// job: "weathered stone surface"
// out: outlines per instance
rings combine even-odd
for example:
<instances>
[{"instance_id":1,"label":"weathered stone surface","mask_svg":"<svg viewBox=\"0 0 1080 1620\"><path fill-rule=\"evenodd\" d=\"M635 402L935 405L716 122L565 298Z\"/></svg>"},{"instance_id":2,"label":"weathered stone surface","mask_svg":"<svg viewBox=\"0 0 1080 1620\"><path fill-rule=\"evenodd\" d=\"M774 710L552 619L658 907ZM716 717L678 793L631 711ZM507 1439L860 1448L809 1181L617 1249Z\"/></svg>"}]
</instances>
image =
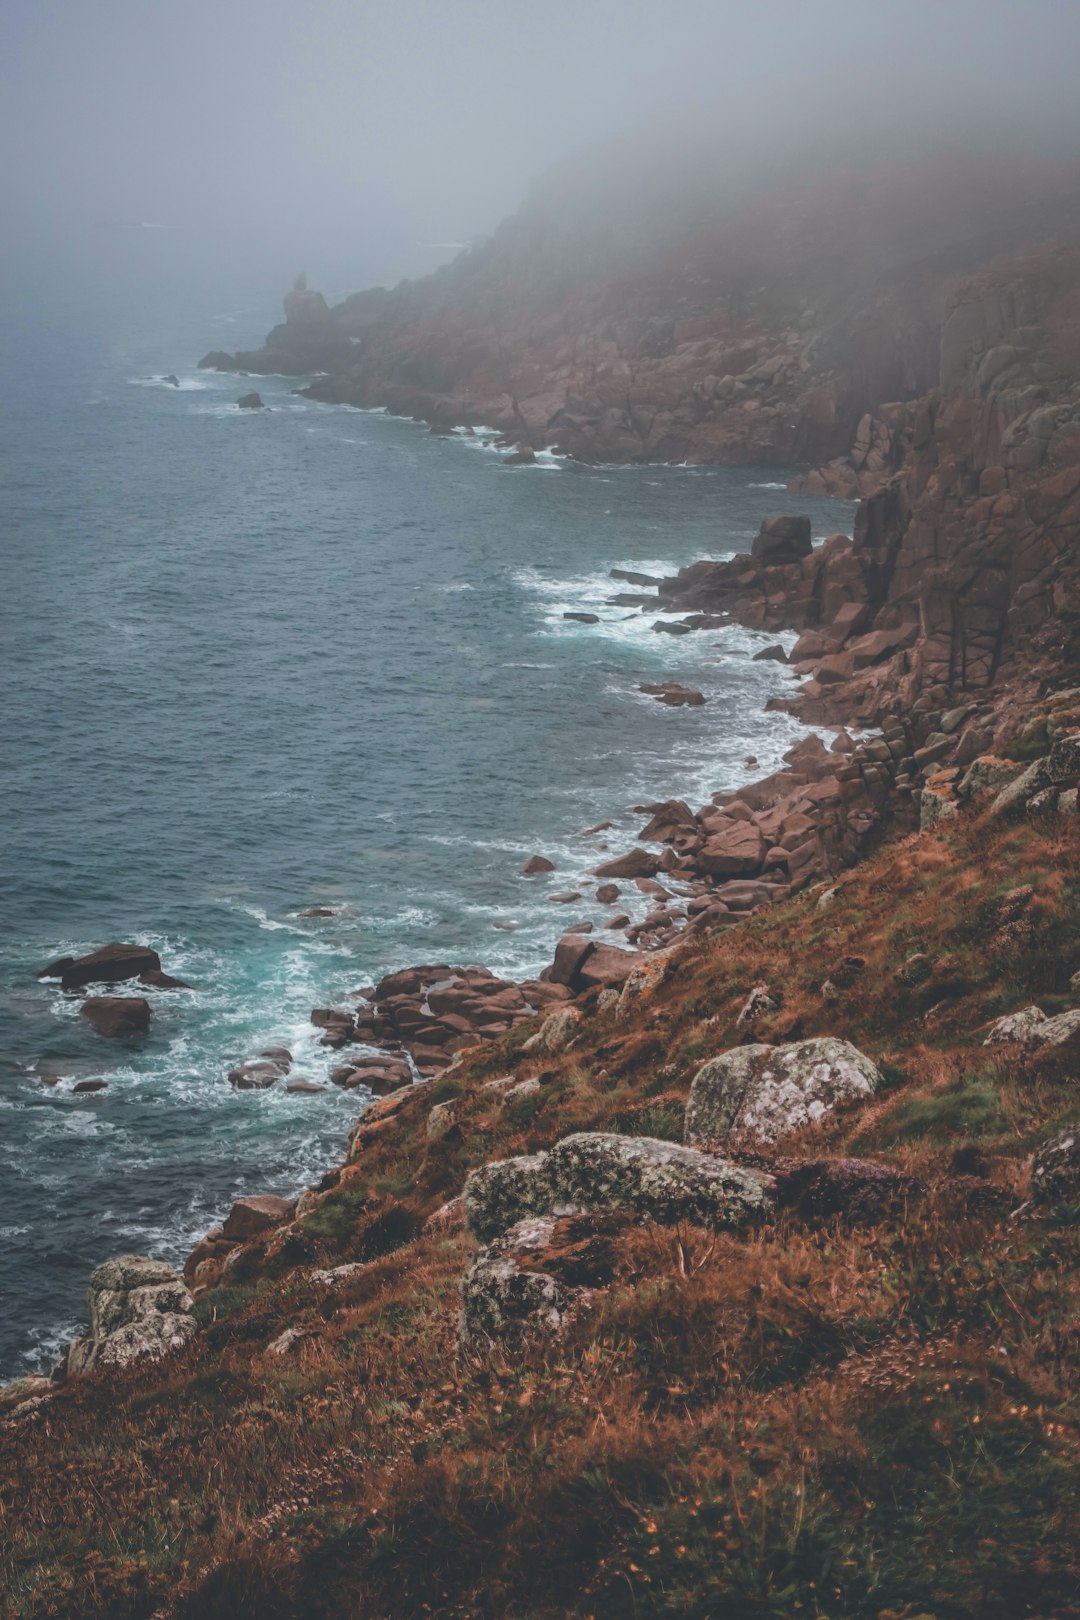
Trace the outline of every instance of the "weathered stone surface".
<instances>
[{"instance_id":1,"label":"weathered stone surface","mask_svg":"<svg viewBox=\"0 0 1080 1620\"><path fill-rule=\"evenodd\" d=\"M536 854L527 859L520 869L523 875L528 876L549 873L555 870L555 865L549 858Z\"/></svg>"},{"instance_id":2,"label":"weathered stone surface","mask_svg":"<svg viewBox=\"0 0 1080 1620\"><path fill-rule=\"evenodd\" d=\"M93 1272L87 1296L90 1319L89 1335L73 1342L67 1353L66 1370L70 1378L100 1365L122 1366L143 1356L159 1357L187 1343L196 1331L192 1296L170 1266L146 1257L126 1255L104 1263Z\"/></svg>"},{"instance_id":3,"label":"weathered stone surface","mask_svg":"<svg viewBox=\"0 0 1080 1620\"><path fill-rule=\"evenodd\" d=\"M54 1393L57 1387L48 1376L37 1374L31 1374L16 1379L9 1383L0 1387L0 1415L5 1417L18 1411L25 1403L32 1402L36 1403Z\"/></svg>"},{"instance_id":4,"label":"weathered stone surface","mask_svg":"<svg viewBox=\"0 0 1080 1620\"><path fill-rule=\"evenodd\" d=\"M266 1233L290 1219L294 1208L293 1201L273 1195L257 1195L239 1199L234 1203L222 1229L222 1234L226 1239L243 1242Z\"/></svg>"},{"instance_id":5,"label":"weathered stone surface","mask_svg":"<svg viewBox=\"0 0 1080 1620\"><path fill-rule=\"evenodd\" d=\"M822 1037L781 1046L754 1045L731 1049L703 1065L694 1078L686 1111L685 1139L689 1143L773 1142L807 1125L818 1123L843 1102L869 1099L882 1082L878 1069L846 1039Z\"/></svg>"},{"instance_id":6,"label":"weathered stone surface","mask_svg":"<svg viewBox=\"0 0 1080 1620\"><path fill-rule=\"evenodd\" d=\"M142 997L93 996L86 999L79 1008L80 1014L99 1034L111 1038L131 1037L146 1034L150 1029L151 1013L148 1001Z\"/></svg>"},{"instance_id":7,"label":"weathered stone surface","mask_svg":"<svg viewBox=\"0 0 1080 1620\"><path fill-rule=\"evenodd\" d=\"M999 793L1019 776L1023 774L1024 766L1013 761L990 755L983 755L973 760L957 788L957 797L964 803L991 791Z\"/></svg>"},{"instance_id":8,"label":"weathered stone surface","mask_svg":"<svg viewBox=\"0 0 1080 1620\"><path fill-rule=\"evenodd\" d=\"M1080 1202L1080 1128L1070 1127L1051 1138L1040 1147L1033 1157L1031 1171L1031 1195L1036 1202L1046 1204Z\"/></svg>"},{"instance_id":9,"label":"weathered stone surface","mask_svg":"<svg viewBox=\"0 0 1080 1620\"><path fill-rule=\"evenodd\" d=\"M1049 1018L1037 1005L1030 1005L1016 1012L995 1020L984 1040L983 1045L1015 1043L1027 1047L1061 1046L1080 1034L1080 1009L1072 1009Z\"/></svg>"},{"instance_id":10,"label":"weathered stone surface","mask_svg":"<svg viewBox=\"0 0 1080 1620\"><path fill-rule=\"evenodd\" d=\"M768 565L798 562L812 552L811 525L809 517L784 515L765 520L752 544L751 555L755 561Z\"/></svg>"},{"instance_id":11,"label":"weathered stone surface","mask_svg":"<svg viewBox=\"0 0 1080 1620\"><path fill-rule=\"evenodd\" d=\"M565 1137L548 1152L548 1171L557 1203L591 1209L621 1209L641 1218L668 1224L684 1220L706 1225L737 1226L764 1215L772 1205L771 1178L679 1144L659 1139L586 1131Z\"/></svg>"},{"instance_id":12,"label":"weathered stone surface","mask_svg":"<svg viewBox=\"0 0 1080 1620\"><path fill-rule=\"evenodd\" d=\"M546 1153L490 1162L471 1171L466 1181L463 1196L469 1229L482 1241L493 1238L526 1216L545 1214L552 1208L554 1196Z\"/></svg>"},{"instance_id":13,"label":"weathered stone surface","mask_svg":"<svg viewBox=\"0 0 1080 1620\"><path fill-rule=\"evenodd\" d=\"M1011 817L1021 814L1028 801L1051 784L1045 760L1036 760L999 791L991 803L988 813L995 817Z\"/></svg>"}]
</instances>

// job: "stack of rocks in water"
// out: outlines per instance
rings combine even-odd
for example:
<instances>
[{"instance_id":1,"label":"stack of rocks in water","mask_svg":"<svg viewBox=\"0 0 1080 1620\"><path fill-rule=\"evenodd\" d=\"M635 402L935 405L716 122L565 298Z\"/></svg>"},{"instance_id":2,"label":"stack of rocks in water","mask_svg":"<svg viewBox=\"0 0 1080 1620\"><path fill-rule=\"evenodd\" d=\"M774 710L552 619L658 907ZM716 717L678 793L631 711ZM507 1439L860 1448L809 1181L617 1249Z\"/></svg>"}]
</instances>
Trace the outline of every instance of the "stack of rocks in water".
<instances>
[{"instance_id":1,"label":"stack of rocks in water","mask_svg":"<svg viewBox=\"0 0 1080 1620\"><path fill-rule=\"evenodd\" d=\"M387 975L375 987L357 993L358 1010L316 1009L311 1019L324 1030L322 1044L337 1049L354 1043L381 1050L381 1056L365 1058L333 1074L338 1083L381 1091L392 1089L388 1082L406 1083L414 1071L426 1078L442 1072L458 1051L494 1038L571 993L559 984L532 979L519 984L503 979L483 967L430 964L409 968Z\"/></svg>"}]
</instances>

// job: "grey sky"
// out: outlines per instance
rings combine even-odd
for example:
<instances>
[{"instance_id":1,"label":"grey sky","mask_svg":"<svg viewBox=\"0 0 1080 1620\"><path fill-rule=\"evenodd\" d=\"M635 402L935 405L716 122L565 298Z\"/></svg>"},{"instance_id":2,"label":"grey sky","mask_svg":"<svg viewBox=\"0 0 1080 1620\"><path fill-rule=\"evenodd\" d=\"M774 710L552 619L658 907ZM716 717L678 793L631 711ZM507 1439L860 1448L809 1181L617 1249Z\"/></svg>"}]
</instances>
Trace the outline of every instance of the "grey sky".
<instances>
[{"instance_id":1,"label":"grey sky","mask_svg":"<svg viewBox=\"0 0 1080 1620\"><path fill-rule=\"evenodd\" d=\"M1080 55L1080 0L818 0L542 0L92 0L3 0L0 28L0 131L5 155L0 201L10 241L64 241L65 232L149 222L254 253L272 250L288 263L354 265L359 280L421 268L440 256L429 244L453 242L489 229L520 200L531 177L590 144L652 119L662 123L688 108L711 108L733 163L779 126L797 141L842 110L854 132L897 116L918 129L951 108L958 122L977 112L991 124L1029 126L1070 113Z\"/></svg>"}]
</instances>

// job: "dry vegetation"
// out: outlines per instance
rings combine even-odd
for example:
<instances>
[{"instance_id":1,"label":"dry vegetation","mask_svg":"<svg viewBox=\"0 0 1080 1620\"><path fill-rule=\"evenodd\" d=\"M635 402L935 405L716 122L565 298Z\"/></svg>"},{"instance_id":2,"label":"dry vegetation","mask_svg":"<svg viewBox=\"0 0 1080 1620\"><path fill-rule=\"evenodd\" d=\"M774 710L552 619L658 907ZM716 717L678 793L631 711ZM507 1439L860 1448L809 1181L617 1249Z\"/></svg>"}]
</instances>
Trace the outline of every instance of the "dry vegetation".
<instances>
[{"instance_id":1,"label":"dry vegetation","mask_svg":"<svg viewBox=\"0 0 1080 1620\"><path fill-rule=\"evenodd\" d=\"M294 1236L198 1302L205 1331L170 1363L71 1386L40 1419L0 1431L2 1573L11 1617L171 1616L178 1620L416 1617L871 1617L886 1619L1080 1615L1077 1211L1024 1211L1026 1157L1039 1140L1080 1115L1075 1052L1041 1063L981 1044L984 1022L1036 998L1048 1012L1076 1002L1068 980L1080 966L1080 882L1075 831L973 825L891 846L851 877L824 911L812 894L701 945L627 1022L595 1015L569 1052L540 1059L519 1050L527 1028L482 1051L381 1125ZM458 1227L423 1224L477 1162L545 1145L573 1129L596 1127L674 1136L696 1065L740 1039L735 1016L755 984L783 993L762 1037L841 1033L883 1063L890 1085L873 1105L783 1148L786 1154L857 1153L898 1165L926 1184L925 1195L876 1227L783 1218L749 1237L623 1226L612 1287L562 1341L458 1350L458 1284L474 1244ZM541 1077L541 1091L505 1108L483 1081L507 1073ZM360 1259L368 1264L337 1286L310 1282L312 1268ZM431 1141L424 1126L433 1100L459 1104L449 1132ZM284 1356L267 1349L287 1326L306 1335Z\"/></svg>"}]
</instances>

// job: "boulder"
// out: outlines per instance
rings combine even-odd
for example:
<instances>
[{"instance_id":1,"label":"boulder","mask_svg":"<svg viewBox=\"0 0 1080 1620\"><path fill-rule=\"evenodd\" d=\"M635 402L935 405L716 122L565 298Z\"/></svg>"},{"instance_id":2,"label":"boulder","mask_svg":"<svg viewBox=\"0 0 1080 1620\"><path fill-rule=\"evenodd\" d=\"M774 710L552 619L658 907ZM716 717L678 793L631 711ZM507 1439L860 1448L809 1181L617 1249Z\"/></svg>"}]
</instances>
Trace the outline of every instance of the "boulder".
<instances>
[{"instance_id":1,"label":"boulder","mask_svg":"<svg viewBox=\"0 0 1080 1620\"><path fill-rule=\"evenodd\" d=\"M574 982L584 990L604 986L622 986L639 960L638 953L620 949L614 946L597 943L579 965Z\"/></svg>"},{"instance_id":2,"label":"boulder","mask_svg":"<svg viewBox=\"0 0 1080 1620\"><path fill-rule=\"evenodd\" d=\"M1031 1005L995 1021L984 1040L983 1045L1014 1043L1027 1047L1064 1046L1080 1034L1080 1009L1072 1009L1048 1018L1037 1006Z\"/></svg>"},{"instance_id":3,"label":"boulder","mask_svg":"<svg viewBox=\"0 0 1080 1620\"><path fill-rule=\"evenodd\" d=\"M548 1171L548 1156L542 1153L489 1162L472 1170L466 1179L463 1195L468 1227L482 1242L493 1238L527 1216L545 1214L552 1208L554 1193Z\"/></svg>"},{"instance_id":4,"label":"boulder","mask_svg":"<svg viewBox=\"0 0 1080 1620\"><path fill-rule=\"evenodd\" d=\"M66 1359L67 1377L77 1376L99 1365L123 1366L144 1356L157 1358L188 1343L196 1331L192 1296L170 1266L150 1258L127 1255L104 1263L92 1273L87 1297L90 1320L89 1334L70 1344Z\"/></svg>"},{"instance_id":5,"label":"boulder","mask_svg":"<svg viewBox=\"0 0 1080 1620\"><path fill-rule=\"evenodd\" d=\"M593 875L602 878L622 878L631 879L640 877L651 878L660 870L660 859L639 847L636 847L628 853L604 863L593 869Z\"/></svg>"},{"instance_id":6,"label":"boulder","mask_svg":"<svg viewBox=\"0 0 1080 1620\"><path fill-rule=\"evenodd\" d=\"M18 1412L20 1408L30 1402L36 1403L54 1393L57 1387L49 1377L39 1374L30 1374L16 1379L7 1384L0 1386L0 1417L6 1417Z\"/></svg>"},{"instance_id":7,"label":"boulder","mask_svg":"<svg viewBox=\"0 0 1080 1620\"><path fill-rule=\"evenodd\" d=\"M1059 1133L1042 1145L1034 1155L1031 1168L1031 1196L1034 1201L1043 1204L1080 1203L1080 1128L1073 1126Z\"/></svg>"},{"instance_id":8,"label":"boulder","mask_svg":"<svg viewBox=\"0 0 1080 1620\"><path fill-rule=\"evenodd\" d=\"M713 1226L739 1226L764 1215L772 1205L771 1177L667 1140L585 1131L561 1139L548 1153L548 1172L557 1203L590 1209L619 1209L640 1218L668 1224L684 1221Z\"/></svg>"},{"instance_id":9,"label":"boulder","mask_svg":"<svg viewBox=\"0 0 1080 1620\"><path fill-rule=\"evenodd\" d=\"M63 990L74 990L93 983L117 983L161 970L161 961L157 952L149 948L136 945L113 943L78 958L64 957L51 962L35 973L37 979L60 978Z\"/></svg>"},{"instance_id":10,"label":"boulder","mask_svg":"<svg viewBox=\"0 0 1080 1620\"><path fill-rule=\"evenodd\" d=\"M609 1224L578 1215L528 1217L515 1223L478 1256L464 1278L462 1326L464 1338L510 1340L538 1332L559 1333L593 1293L611 1282L614 1269L614 1247Z\"/></svg>"},{"instance_id":11,"label":"boulder","mask_svg":"<svg viewBox=\"0 0 1080 1620\"><path fill-rule=\"evenodd\" d=\"M295 1203L284 1198L271 1195L257 1195L240 1199L235 1202L222 1228L222 1236L227 1240L243 1242L262 1235L291 1219Z\"/></svg>"},{"instance_id":12,"label":"boulder","mask_svg":"<svg viewBox=\"0 0 1080 1620\"><path fill-rule=\"evenodd\" d=\"M901 1213L907 1204L924 1193L925 1187L913 1177L870 1161L852 1158L838 1158L803 1161L776 1171L778 1203L807 1220L821 1220L841 1216L851 1224L869 1224Z\"/></svg>"},{"instance_id":13,"label":"boulder","mask_svg":"<svg viewBox=\"0 0 1080 1620\"><path fill-rule=\"evenodd\" d=\"M760 830L754 821L736 821L722 831L714 832L706 841L696 856L696 863L706 874L723 877L753 877L760 871L766 854L766 845Z\"/></svg>"},{"instance_id":14,"label":"boulder","mask_svg":"<svg viewBox=\"0 0 1080 1620\"><path fill-rule=\"evenodd\" d=\"M553 872L555 868L554 863L546 857L538 854L531 856L520 868L522 875L534 875Z\"/></svg>"},{"instance_id":15,"label":"boulder","mask_svg":"<svg viewBox=\"0 0 1080 1620\"><path fill-rule=\"evenodd\" d=\"M652 696L658 701L668 706L702 706L707 701L701 692L676 682L668 682L659 684L642 684L638 689L644 694Z\"/></svg>"},{"instance_id":16,"label":"boulder","mask_svg":"<svg viewBox=\"0 0 1080 1620\"><path fill-rule=\"evenodd\" d=\"M579 968L586 958L597 948L593 941L584 936L573 934L566 934L560 940L556 948L553 963L549 973L552 984L559 986L573 987Z\"/></svg>"},{"instance_id":17,"label":"boulder","mask_svg":"<svg viewBox=\"0 0 1080 1620\"><path fill-rule=\"evenodd\" d=\"M769 661L787 665L789 657L781 644L773 644L763 648L753 655L753 661L758 662Z\"/></svg>"},{"instance_id":18,"label":"boulder","mask_svg":"<svg viewBox=\"0 0 1080 1620\"><path fill-rule=\"evenodd\" d=\"M97 996L87 998L80 1007L80 1016L86 1019L99 1034L112 1038L144 1035L149 1031L151 1014L148 1001L142 997L126 997Z\"/></svg>"},{"instance_id":19,"label":"boulder","mask_svg":"<svg viewBox=\"0 0 1080 1620\"><path fill-rule=\"evenodd\" d=\"M246 410L258 410L264 408L264 403L258 393L253 391L241 396L237 401L238 408Z\"/></svg>"},{"instance_id":20,"label":"boulder","mask_svg":"<svg viewBox=\"0 0 1080 1620\"><path fill-rule=\"evenodd\" d=\"M686 1109L685 1141L692 1144L771 1143L807 1125L817 1124L842 1103L870 1099L882 1082L876 1066L848 1041L834 1037L822 1037L781 1046L753 1045L732 1049L707 1062L695 1075Z\"/></svg>"},{"instance_id":21,"label":"boulder","mask_svg":"<svg viewBox=\"0 0 1080 1620\"><path fill-rule=\"evenodd\" d=\"M76 1083L72 1089L74 1094L96 1094L108 1088L108 1082L100 1079L88 1079Z\"/></svg>"},{"instance_id":22,"label":"boulder","mask_svg":"<svg viewBox=\"0 0 1080 1620\"><path fill-rule=\"evenodd\" d=\"M267 1089L271 1087L288 1072L288 1068L275 1060L248 1061L228 1072L228 1083L238 1090Z\"/></svg>"},{"instance_id":23,"label":"boulder","mask_svg":"<svg viewBox=\"0 0 1080 1620\"><path fill-rule=\"evenodd\" d=\"M751 558L764 566L799 562L812 552L811 521L807 516L778 516L764 521L751 546Z\"/></svg>"},{"instance_id":24,"label":"boulder","mask_svg":"<svg viewBox=\"0 0 1080 1620\"><path fill-rule=\"evenodd\" d=\"M600 622L599 616L595 613L580 611L566 611L562 614L564 620L579 622L588 625L596 624Z\"/></svg>"},{"instance_id":25,"label":"boulder","mask_svg":"<svg viewBox=\"0 0 1080 1620\"><path fill-rule=\"evenodd\" d=\"M552 1053L563 1050L573 1039L578 1032L581 1019L579 1009L567 1007L548 1014L541 1024L539 1030L524 1043L523 1050Z\"/></svg>"}]
</instances>

